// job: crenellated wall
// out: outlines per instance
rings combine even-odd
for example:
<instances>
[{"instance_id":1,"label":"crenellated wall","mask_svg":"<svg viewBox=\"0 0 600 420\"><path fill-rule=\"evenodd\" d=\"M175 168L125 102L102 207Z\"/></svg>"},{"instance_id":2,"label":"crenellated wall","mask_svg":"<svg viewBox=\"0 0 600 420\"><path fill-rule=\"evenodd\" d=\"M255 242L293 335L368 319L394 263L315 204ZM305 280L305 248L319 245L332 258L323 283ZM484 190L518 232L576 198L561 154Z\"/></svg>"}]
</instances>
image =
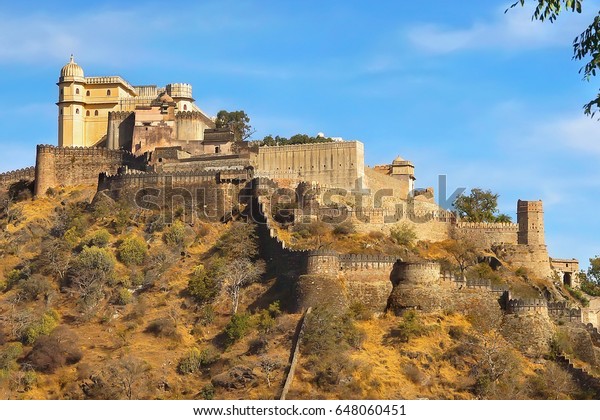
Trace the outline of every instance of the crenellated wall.
<instances>
[{"instance_id":1,"label":"crenellated wall","mask_svg":"<svg viewBox=\"0 0 600 420\"><path fill-rule=\"evenodd\" d=\"M477 235L483 239L487 247L490 247L494 244L517 244L518 240L519 224L513 223L484 223L458 222L456 225L457 230L462 233L469 235Z\"/></svg>"},{"instance_id":2,"label":"crenellated wall","mask_svg":"<svg viewBox=\"0 0 600 420\"><path fill-rule=\"evenodd\" d=\"M509 299L506 304L506 309L508 313L512 314L529 313L534 312L548 315L548 301L545 299Z\"/></svg>"},{"instance_id":3,"label":"crenellated wall","mask_svg":"<svg viewBox=\"0 0 600 420\"><path fill-rule=\"evenodd\" d=\"M145 169L146 163L146 156L135 156L129 152L122 150L114 150L103 148L57 147L48 145L37 145L35 177L35 195L38 196L45 193L49 187L84 185L96 185L98 181L98 174L104 172L116 173L119 167L126 166L136 169Z\"/></svg>"},{"instance_id":4,"label":"crenellated wall","mask_svg":"<svg viewBox=\"0 0 600 420\"><path fill-rule=\"evenodd\" d=\"M364 179L364 145L357 141L349 141L345 142L337 142L293 145L287 146L265 146L259 148L256 165L259 176L275 179L294 179L311 182L318 182L324 185L332 185L350 190L355 188L358 179Z\"/></svg>"},{"instance_id":5,"label":"crenellated wall","mask_svg":"<svg viewBox=\"0 0 600 420\"><path fill-rule=\"evenodd\" d=\"M0 173L0 189L4 189L8 188L12 184L21 181L33 181L35 178L35 166L25 168L11 171L3 173Z\"/></svg>"}]
</instances>

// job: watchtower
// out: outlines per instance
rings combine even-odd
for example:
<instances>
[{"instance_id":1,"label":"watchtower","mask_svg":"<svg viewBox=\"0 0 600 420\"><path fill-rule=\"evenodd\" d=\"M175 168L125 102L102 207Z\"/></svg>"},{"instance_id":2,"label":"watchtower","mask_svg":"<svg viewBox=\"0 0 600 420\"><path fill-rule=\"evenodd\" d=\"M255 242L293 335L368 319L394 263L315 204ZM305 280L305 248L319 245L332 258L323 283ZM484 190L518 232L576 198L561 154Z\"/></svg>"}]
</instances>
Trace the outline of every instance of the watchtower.
<instances>
[{"instance_id":1,"label":"watchtower","mask_svg":"<svg viewBox=\"0 0 600 420\"><path fill-rule=\"evenodd\" d=\"M541 200L535 201L528 201L518 200L517 207L517 219L519 227L518 236L518 244L529 245L545 245L544 232L543 205Z\"/></svg>"}]
</instances>

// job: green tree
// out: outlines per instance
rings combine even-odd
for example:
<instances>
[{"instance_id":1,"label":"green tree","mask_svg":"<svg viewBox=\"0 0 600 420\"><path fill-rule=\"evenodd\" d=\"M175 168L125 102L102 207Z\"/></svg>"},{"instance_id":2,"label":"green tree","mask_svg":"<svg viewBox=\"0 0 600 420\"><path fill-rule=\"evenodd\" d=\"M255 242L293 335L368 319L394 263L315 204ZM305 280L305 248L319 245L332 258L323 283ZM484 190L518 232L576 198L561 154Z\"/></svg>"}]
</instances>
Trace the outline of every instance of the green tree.
<instances>
[{"instance_id":1,"label":"green tree","mask_svg":"<svg viewBox=\"0 0 600 420\"><path fill-rule=\"evenodd\" d=\"M118 257L125 265L138 265L142 264L148 255L147 244L143 239L137 236L127 236L121 243L118 248Z\"/></svg>"},{"instance_id":2,"label":"green tree","mask_svg":"<svg viewBox=\"0 0 600 420\"><path fill-rule=\"evenodd\" d=\"M596 256L593 258L589 258L590 265L587 271L587 280L596 284L600 285L600 256Z\"/></svg>"},{"instance_id":3,"label":"green tree","mask_svg":"<svg viewBox=\"0 0 600 420\"><path fill-rule=\"evenodd\" d=\"M510 222L510 217L505 214L496 215L498 212L497 203L499 195L493 193L489 190L484 190L477 188L473 188L469 195L460 194L454 202L453 205L459 217L464 220L470 222L486 222L490 223L497 222Z\"/></svg>"},{"instance_id":4,"label":"green tree","mask_svg":"<svg viewBox=\"0 0 600 420\"><path fill-rule=\"evenodd\" d=\"M228 112L230 111L222 110L217 113L217 116L215 123L217 128L230 128L233 132L235 141L243 141L248 139L255 131L250 124L250 117L242 110Z\"/></svg>"},{"instance_id":5,"label":"green tree","mask_svg":"<svg viewBox=\"0 0 600 420\"><path fill-rule=\"evenodd\" d=\"M586 62L579 71L583 76L584 80L588 80L595 75L600 68L600 12L598 12L593 20L583 32L573 40L573 59ZM563 11L582 13L582 8L583 0L537 0L537 4L532 16L532 20L547 21L554 22ZM595 98L583 106L585 114L593 117L600 108L600 94ZM509 7L509 9L519 5L524 6L528 0L518 0Z\"/></svg>"}]
</instances>

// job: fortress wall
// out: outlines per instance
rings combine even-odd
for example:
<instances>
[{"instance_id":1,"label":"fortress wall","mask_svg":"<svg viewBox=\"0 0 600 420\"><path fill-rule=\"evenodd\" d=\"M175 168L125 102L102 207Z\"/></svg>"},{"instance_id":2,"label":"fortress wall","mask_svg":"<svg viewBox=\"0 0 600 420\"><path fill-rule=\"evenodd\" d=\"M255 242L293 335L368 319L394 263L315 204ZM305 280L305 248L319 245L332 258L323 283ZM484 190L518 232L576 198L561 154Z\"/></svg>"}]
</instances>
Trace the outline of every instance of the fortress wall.
<instances>
[{"instance_id":1,"label":"fortress wall","mask_svg":"<svg viewBox=\"0 0 600 420\"><path fill-rule=\"evenodd\" d=\"M51 187L81 185L96 185L99 173L104 172L111 172L116 173L119 167L126 165L132 168L141 169L145 168L145 156L137 157L126 151L101 148L58 147L46 145L37 145L35 177L36 181L35 190L35 195L40 195L45 193L47 189Z\"/></svg>"},{"instance_id":2,"label":"fortress wall","mask_svg":"<svg viewBox=\"0 0 600 420\"><path fill-rule=\"evenodd\" d=\"M539 313L547 315L549 314L548 307L548 301L545 299L509 299L507 303L506 309L508 313L512 314L533 313Z\"/></svg>"},{"instance_id":3,"label":"fortress wall","mask_svg":"<svg viewBox=\"0 0 600 420\"><path fill-rule=\"evenodd\" d=\"M107 142L107 148L116 150L121 149L131 150L131 140L133 137L135 122L135 113L130 111L114 111L108 113Z\"/></svg>"},{"instance_id":4,"label":"fortress wall","mask_svg":"<svg viewBox=\"0 0 600 420\"><path fill-rule=\"evenodd\" d=\"M259 148L256 165L259 176L268 177L274 179L285 179L291 177L302 181L315 182L347 189L354 189L357 179L364 178L364 145L356 140L349 142L339 142L282 146L264 146Z\"/></svg>"},{"instance_id":5,"label":"fortress wall","mask_svg":"<svg viewBox=\"0 0 600 420\"><path fill-rule=\"evenodd\" d=\"M207 160L193 159L183 160L176 162L166 162L157 164L157 171L164 172L191 171L221 170L229 168L238 168L242 169L251 165L249 159L240 158L238 155L232 155L228 158L224 158Z\"/></svg>"},{"instance_id":6,"label":"fortress wall","mask_svg":"<svg viewBox=\"0 0 600 420\"><path fill-rule=\"evenodd\" d=\"M569 322L581 323L583 319L582 312L582 308L575 308L568 306L566 302L548 302L548 312L551 317L556 321Z\"/></svg>"},{"instance_id":7,"label":"fortress wall","mask_svg":"<svg viewBox=\"0 0 600 420\"><path fill-rule=\"evenodd\" d=\"M215 126L214 122L206 117L201 112L193 111L180 111L175 114L176 132L175 139L184 141L191 140L200 141L204 139L204 130L208 128L214 128Z\"/></svg>"},{"instance_id":8,"label":"fortress wall","mask_svg":"<svg viewBox=\"0 0 600 420\"><path fill-rule=\"evenodd\" d=\"M505 244L518 244L518 239L519 225L514 223L480 223L458 222L456 225L457 230L461 233L469 235L476 235L485 240L486 247L489 247L494 244L504 243Z\"/></svg>"},{"instance_id":9,"label":"fortress wall","mask_svg":"<svg viewBox=\"0 0 600 420\"><path fill-rule=\"evenodd\" d=\"M35 178L35 166L25 168L11 171L3 173L0 173L0 188L3 189L8 188L12 184L21 181L33 181Z\"/></svg>"}]
</instances>

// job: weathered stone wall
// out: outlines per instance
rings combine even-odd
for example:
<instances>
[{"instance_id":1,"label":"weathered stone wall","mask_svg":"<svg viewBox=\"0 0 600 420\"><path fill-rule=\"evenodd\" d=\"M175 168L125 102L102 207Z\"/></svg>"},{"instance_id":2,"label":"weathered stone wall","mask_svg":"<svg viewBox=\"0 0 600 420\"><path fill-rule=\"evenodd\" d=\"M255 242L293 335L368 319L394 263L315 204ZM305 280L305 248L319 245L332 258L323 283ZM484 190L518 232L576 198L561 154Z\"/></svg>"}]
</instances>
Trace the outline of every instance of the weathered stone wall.
<instances>
[{"instance_id":1,"label":"weathered stone wall","mask_svg":"<svg viewBox=\"0 0 600 420\"><path fill-rule=\"evenodd\" d=\"M21 181L33 181L35 178L35 167L29 167L21 169L15 170L3 173L0 173L0 189L4 189L8 188L12 184Z\"/></svg>"},{"instance_id":2,"label":"weathered stone wall","mask_svg":"<svg viewBox=\"0 0 600 420\"><path fill-rule=\"evenodd\" d=\"M175 114L175 121L176 133L175 138L182 141L193 140L204 140L204 130L208 128L215 128L215 123L204 115L203 113L196 111L180 111Z\"/></svg>"},{"instance_id":3,"label":"weathered stone wall","mask_svg":"<svg viewBox=\"0 0 600 420\"><path fill-rule=\"evenodd\" d=\"M195 171L216 170L231 169L229 168L242 169L247 168L251 166L250 161L247 157L243 157L238 155L224 155L223 156L197 157L183 159L176 162L155 162L155 168L157 172L176 172Z\"/></svg>"},{"instance_id":4,"label":"weathered stone wall","mask_svg":"<svg viewBox=\"0 0 600 420\"><path fill-rule=\"evenodd\" d=\"M364 148L363 143L356 141L338 142L294 145L288 146L268 146L260 147L256 159L256 167L258 175L274 179L294 179L301 181L317 182L325 185L329 185L350 190L354 188L358 179L364 178Z\"/></svg>"},{"instance_id":5,"label":"weathered stone wall","mask_svg":"<svg viewBox=\"0 0 600 420\"><path fill-rule=\"evenodd\" d=\"M523 244L513 245L505 244L495 249L500 258L509 263L515 268L523 267L535 275L541 278L551 278L553 273L551 267L546 245L521 245Z\"/></svg>"},{"instance_id":6,"label":"weathered stone wall","mask_svg":"<svg viewBox=\"0 0 600 420\"><path fill-rule=\"evenodd\" d=\"M106 172L116 173L119 167L126 166L136 169L144 169L146 161L145 155L137 157L125 150L112 150L104 148L57 147L46 145L38 145L36 159L35 180L35 195L44 194L49 187L84 185L97 185L99 173Z\"/></svg>"},{"instance_id":7,"label":"weathered stone wall","mask_svg":"<svg viewBox=\"0 0 600 420\"><path fill-rule=\"evenodd\" d=\"M518 244L518 237L519 225L514 223L477 223L459 222L455 225L458 232L464 235L481 237L485 242L485 247L490 247L494 244Z\"/></svg>"},{"instance_id":8,"label":"weathered stone wall","mask_svg":"<svg viewBox=\"0 0 600 420\"><path fill-rule=\"evenodd\" d=\"M120 149L131 150L133 134L135 123L135 113L130 111L116 111L108 113L107 142L106 148L116 150Z\"/></svg>"}]
</instances>

